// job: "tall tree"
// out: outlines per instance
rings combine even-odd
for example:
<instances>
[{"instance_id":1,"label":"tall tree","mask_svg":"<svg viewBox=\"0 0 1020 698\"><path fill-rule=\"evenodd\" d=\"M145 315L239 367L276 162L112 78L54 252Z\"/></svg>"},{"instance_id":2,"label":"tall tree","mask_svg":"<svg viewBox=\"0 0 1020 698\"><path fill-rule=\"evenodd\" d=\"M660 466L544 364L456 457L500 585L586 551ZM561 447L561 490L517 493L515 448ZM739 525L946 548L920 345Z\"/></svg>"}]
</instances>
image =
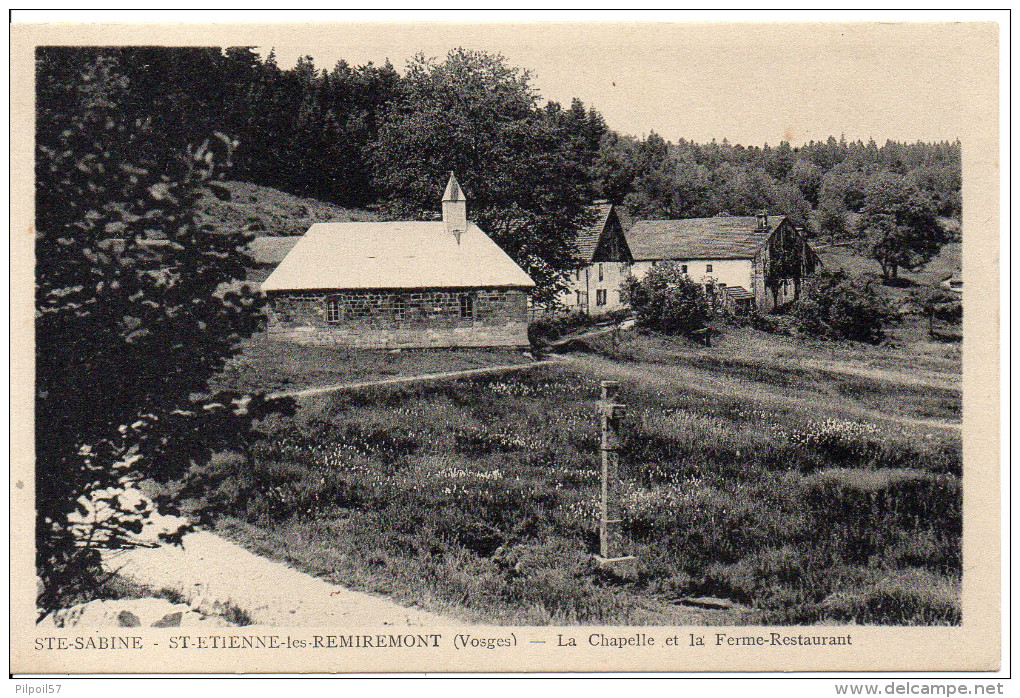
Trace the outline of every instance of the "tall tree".
<instances>
[{"instance_id":1,"label":"tall tree","mask_svg":"<svg viewBox=\"0 0 1020 698\"><path fill-rule=\"evenodd\" d=\"M841 203L832 199L826 199L820 203L817 216L818 228L818 233L829 236L831 244L835 244L837 237L844 237L850 232L846 220L846 212L841 208Z\"/></svg>"},{"instance_id":2,"label":"tall tree","mask_svg":"<svg viewBox=\"0 0 1020 698\"><path fill-rule=\"evenodd\" d=\"M621 135L614 131L609 131L600 140L599 149L593 163L594 186L598 194L615 204L623 203L625 197L633 190L634 181L645 167L638 153L639 143L635 138Z\"/></svg>"},{"instance_id":3,"label":"tall tree","mask_svg":"<svg viewBox=\"0 0 1020 698\"><path fill-rule=\"evenodd\" d=\"M37 566L43 585L39 606L50 611L76 594L88 595L99 581L98 547L128 545L141 523L130 499L110 495L137 479L178 475L191 463L207 458L211 451L250 437L252 421L271 407L260 396L246 400L234 393L208 394L207 381L260 323L257 298L249 291L223 285L244 275L246 236L214 234L202 228L195 217L196 200L217 181L235 143L222 133L192 146L155 130L152 120L137 114L130 103L132 85L116 51L93 53L87 62L62 50L40 48L37 54L39 122L36 157L36 452ZM105 496L109 518L91 500ZM79 526L71 526L68 516L77 510Z\"/></svg>"},{"instance_id":4,"label":"tall tree","mask_svg":"<svg viewBox=\"0 0 1020 698\"><path fill-rule=\"evenodd\" d=\"M438 210L448 171L454 171L470 196L470 214L537 283L537 299L544 302L557 296L573 263L573 233L588 222L588 205L592 192L585 163L577 160L559 121L538 108L538 99L527 72L510 66L502 56L456 48L441 62L419 55L409 63L396 97L385 113L372 152L376 187L392 212L415 217Z\"/></svg>"},{"instance_id":5,"label":"tall tree","mask_svg":"<svg viewBox=\"0 0 1020 698\"><path fill-rule=\"evenodd\" d=\"M886 173L874 180L869 186L866 193L866 201L858 226L871 256L879 262L886 279L897 279L899 267L912 269L926 262L938 253L947 237L937 219L935 207L929 197L901 175Z\"/></svg>"}]
</instances>

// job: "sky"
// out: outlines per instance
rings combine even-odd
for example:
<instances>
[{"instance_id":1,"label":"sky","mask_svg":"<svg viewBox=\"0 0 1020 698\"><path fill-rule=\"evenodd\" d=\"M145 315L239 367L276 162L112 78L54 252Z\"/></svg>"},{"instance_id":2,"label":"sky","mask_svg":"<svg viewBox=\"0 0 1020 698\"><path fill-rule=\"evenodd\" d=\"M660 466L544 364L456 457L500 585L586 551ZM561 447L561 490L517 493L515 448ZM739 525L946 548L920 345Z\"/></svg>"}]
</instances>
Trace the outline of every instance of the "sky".
<instances>
[{"instance_id":1,"label":"sky","mask_svg":"<svg viewBox=\"0 0 1020 698\"><path fill-rule=\"evenodd\" d=\"M311 55L318 68L332 68L340 58L353 65L390 60L399 71L417 51L440 58L457 46L501 53L514 65L528 69L541 96L567 105L575 95L602 113L610 127L623 133L642 136L653 130L672 142L682 138L699 142L727 139L737 145L775 145L784 139L795 145L832 136L856 140L952 140L962 137L963 113L968 95L968 70L978 49L974 38L996 31L992 25L954 23L743 23L536 23L456 23L291 25L260 29L257 34L238 34L239 41L258 46L263 54L274 48L281 67L291 67L300 55Z\"/></svg>"}]
</instances>

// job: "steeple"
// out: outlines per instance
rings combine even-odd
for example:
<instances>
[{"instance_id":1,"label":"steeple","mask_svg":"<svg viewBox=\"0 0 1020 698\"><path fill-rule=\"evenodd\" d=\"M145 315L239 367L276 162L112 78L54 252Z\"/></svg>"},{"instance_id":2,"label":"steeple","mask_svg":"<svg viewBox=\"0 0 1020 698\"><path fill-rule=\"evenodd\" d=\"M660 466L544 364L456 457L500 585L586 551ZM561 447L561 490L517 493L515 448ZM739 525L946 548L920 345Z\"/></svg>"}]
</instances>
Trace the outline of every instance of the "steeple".
<instances>
[{"instance_id":1,"label":"steeple","mask_svg":"<svg viewBox=\"0 0 1020 698\"><path fill-rule=\"evenodd\" d=\"M467 199L452 170L442 199L442 216L446 234L455 234L459 243L460 235L467 230L466 208L467 204Z\"/></svg>"}]
</instances>

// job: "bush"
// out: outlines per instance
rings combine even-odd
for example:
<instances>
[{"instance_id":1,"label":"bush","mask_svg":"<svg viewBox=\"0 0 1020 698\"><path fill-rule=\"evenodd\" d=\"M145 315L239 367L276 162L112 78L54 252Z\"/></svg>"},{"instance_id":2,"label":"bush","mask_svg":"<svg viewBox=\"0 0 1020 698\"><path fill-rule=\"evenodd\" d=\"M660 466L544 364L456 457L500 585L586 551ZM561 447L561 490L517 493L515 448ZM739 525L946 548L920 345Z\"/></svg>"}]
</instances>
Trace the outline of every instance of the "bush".
<instances>
[{"instance_id":1,"label":"bush","mask_svg":"<svg viewBox=\"0 0 1020 698\"><path fill-rule=\"evenodd\" d=\"M789 312L799 330L807 334L836 339L848 339L876 344L883 339L885 328L894 317L894 313L886 300L876 292L870 281L852 277L842 270L832 271L823 270L807 283L803 297L792 306Z\"/></svg>"},{"instance_id":2,"label":"bush","mask_svg":"<svg viewBox=\"0 0 1020 698\"><path fill-rule=\"evenodd\" d=\"M580 329L590 327L596 324L597 319L582 312L565 313L544 315L538 318L529 325L528 332L530 343L535 346L557 340L564 336Z\"/></svg>"},{"instance_id":3,"label":"bush","mask_svg":"<svg viewBox=\"0 0 1020 698\"><path fill-rule=\"evenodd\" d=\"M830 242L834 242L838 238L847 237L850 232L846 219L846 212L842 207L840 202L831 199L822 202L817 211L819 233L830 237Z\"/></svg>"},{"instance_id":4,"label":"bush","mask_svg":"<svg viewBox=\"0 0 1020 698\"><path fill-rule=\"evenodd\" d=\"M783 314L768 314L752 313L747 318L749 324L757 329L774 334L789 336L794 336L800 333L799 323L795 317Z\"/></svg>"},{"instance_id":5,"label":"bush","mask_svg":"<svg viewBox=\"0 0 1020 698\"><path fill-rule=\"evenodd\" d=\"M710 305L706 290L681 271L678 265L668 262L651 268L642 280L629 276L623 286L625 303L629 304L635 314L638 326L669 334L688 334L705 328L710 318Z\"/></svg>"},{"instance_id":6,"label":"bush","mask_svg":"<svg viewBox=\"0 0 1020 698\"><path fill-rule=\"evenodd\" d=\"M618 323L630 316L630 310L622 309L593 316L580 312L574 312L543 315L531 323L528 328L529 340L533 347L558 340L567 335L594 327Z\"/></svg>"}]
</instances>

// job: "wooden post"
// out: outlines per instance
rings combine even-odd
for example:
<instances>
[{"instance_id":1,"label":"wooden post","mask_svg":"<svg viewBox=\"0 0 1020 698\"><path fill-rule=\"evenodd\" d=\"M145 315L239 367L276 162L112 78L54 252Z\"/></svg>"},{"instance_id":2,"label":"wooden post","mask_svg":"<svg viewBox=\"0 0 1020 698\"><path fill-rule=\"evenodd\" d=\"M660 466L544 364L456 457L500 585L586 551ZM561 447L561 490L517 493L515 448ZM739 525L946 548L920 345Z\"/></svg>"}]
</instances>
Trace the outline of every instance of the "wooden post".
<instances>
[{"instance_id":1,"label":"wooden post","mask_svg":"<svg viewBox=\"0 0 1020 698\"><path fill-rule=\"evenodd\" d=\"M600 510L600 554L596 556L596 561L603 569L607 569L621 576L636 576L636 559L625 552L622 527L621 487L619 474L620 462L620 425L625 413L625 405L616 402L619 395L619 383L615 381L602 381L599 408L601 423L601 487Z\"/></svg>"}]
</instances>

